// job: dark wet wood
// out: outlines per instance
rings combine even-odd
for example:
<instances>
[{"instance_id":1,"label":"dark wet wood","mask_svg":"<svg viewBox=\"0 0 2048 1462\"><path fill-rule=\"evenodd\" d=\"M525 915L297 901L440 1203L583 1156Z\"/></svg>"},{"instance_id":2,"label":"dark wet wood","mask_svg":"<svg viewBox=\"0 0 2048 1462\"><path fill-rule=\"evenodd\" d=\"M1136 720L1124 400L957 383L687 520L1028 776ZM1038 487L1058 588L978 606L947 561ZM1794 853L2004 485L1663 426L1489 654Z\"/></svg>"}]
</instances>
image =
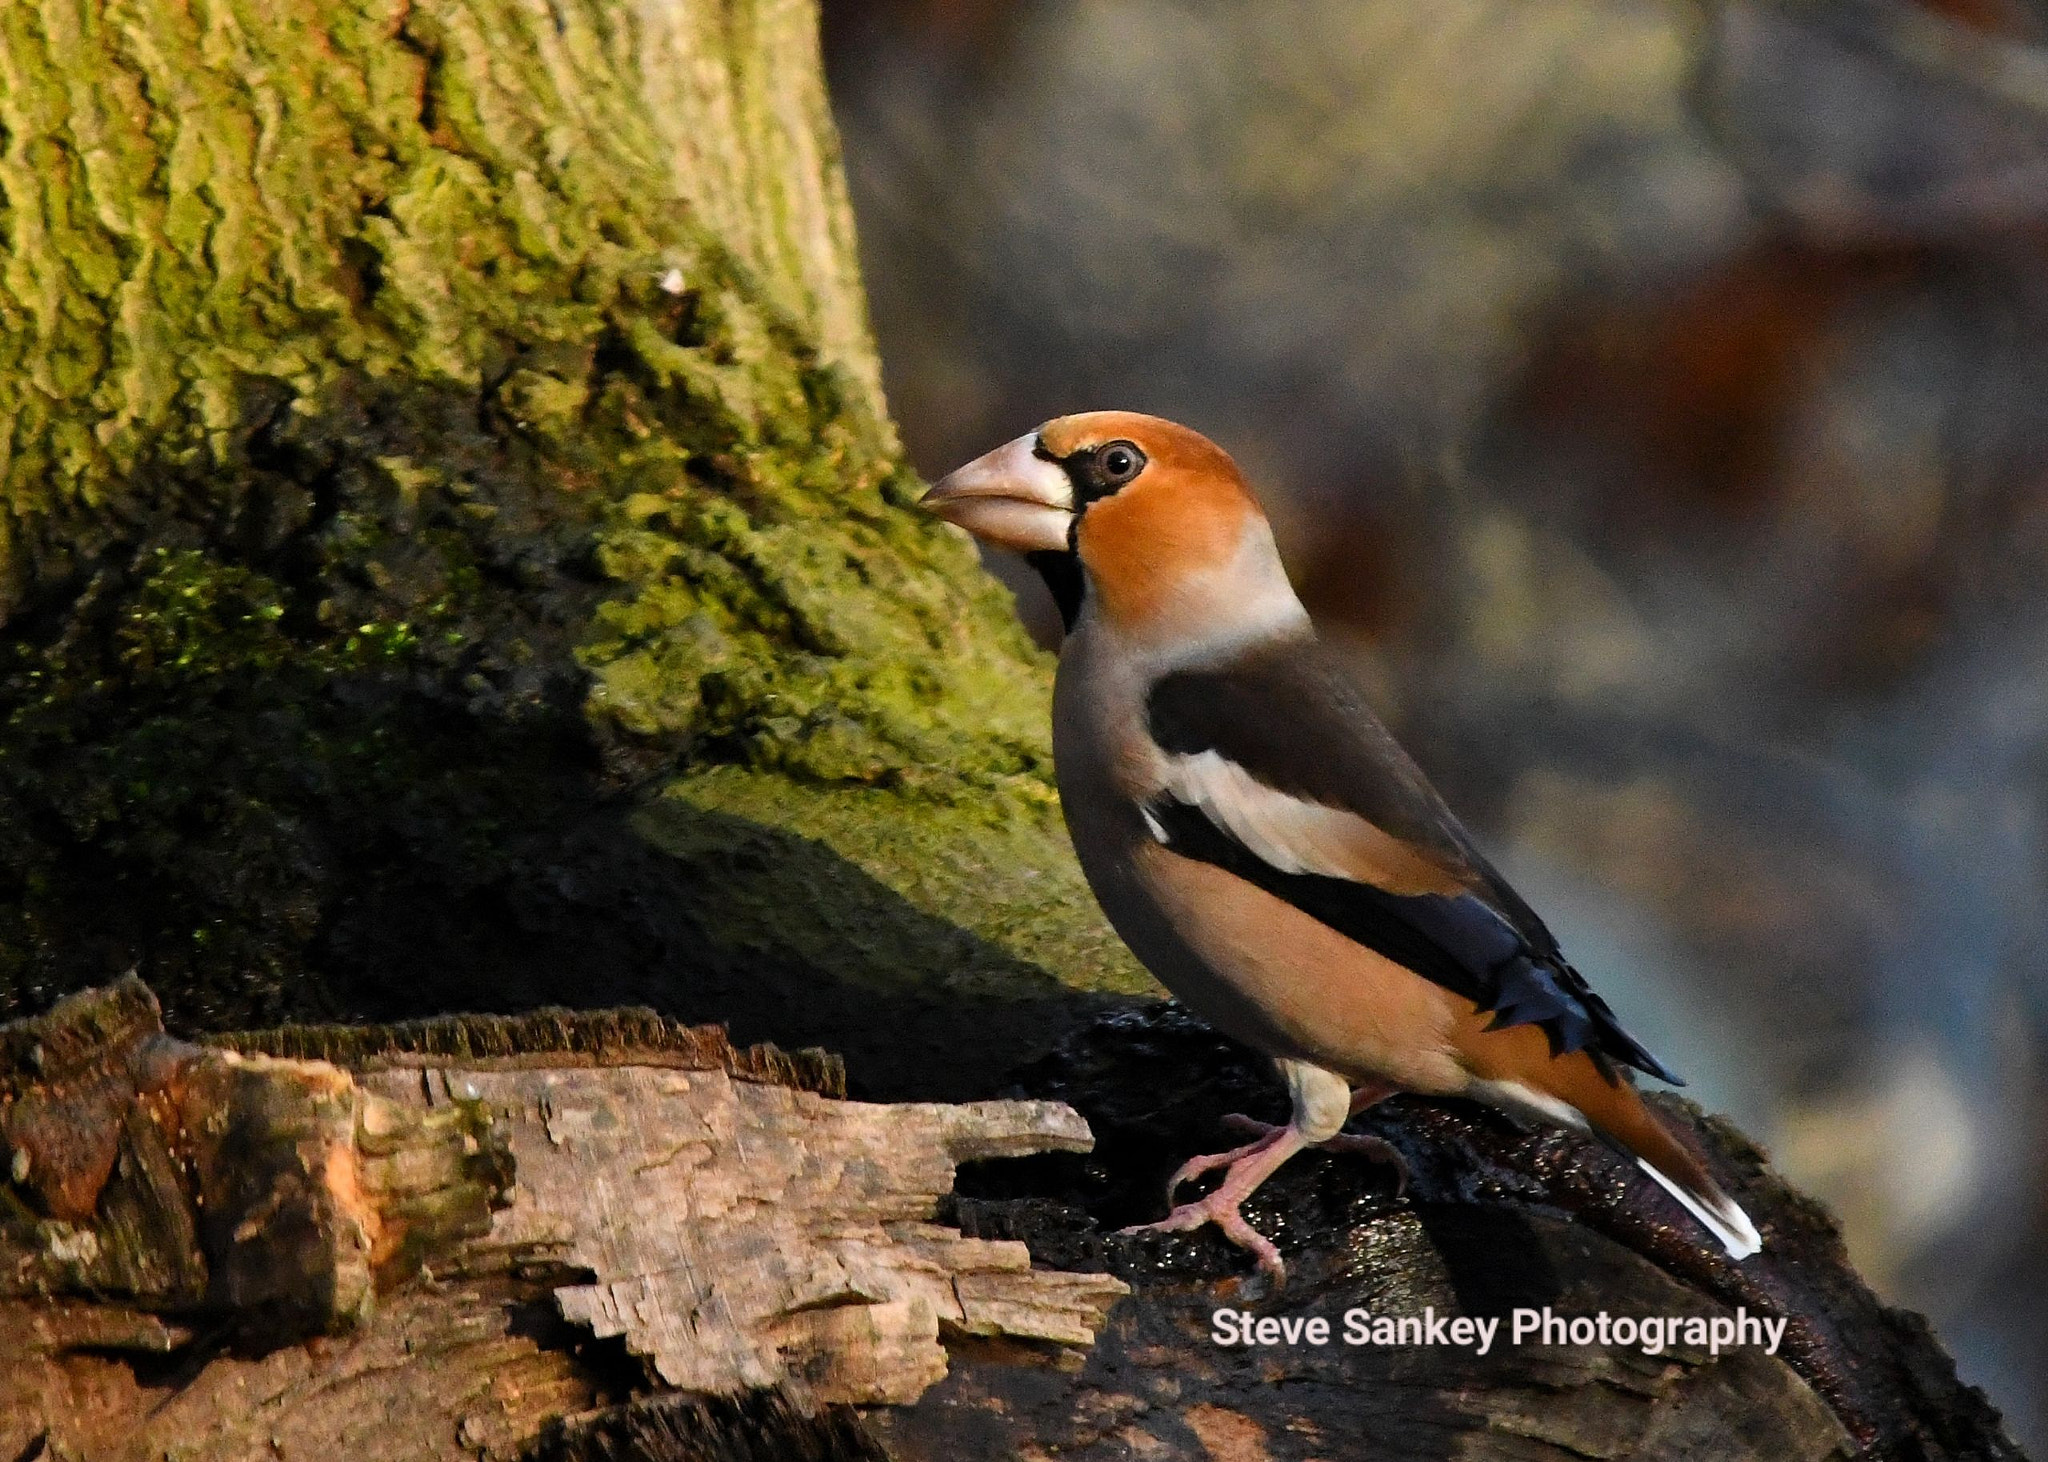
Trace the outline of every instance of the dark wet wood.
<instances>
[{"instance_id":1,"label":"dark wet wood","mask_svg":"<svg viewBox=\"0 0 2048 1462\"><path fill-rule=\"evenodd\" d=\"M1311 1152L1289 1164L1245 1206L1248 1218L1278 1243L1293 1277L1277 1298L1254 1293L1249 1260L1213 1233L1121 1239L1104 1232L1161 1215L1163 1178L1187 1155L1223 1146L1225 1112L1284 1120L1286 1099L1259 1062L1170 1006L1100 1020L1022 1075L1021 1090L1076 1106L1098 1137L1095 1152L963 1173L959 1215L967 1231L1026 1239L1042 1260L1114 1271L1134 1286L1083 1367L1063 1369L1002 1346L960 1351L948 1379L911 1408L871 1420L898 1459L1010 1455L1028 1444L1064 1458L1256 1459L1629 1458L1714 1459L1859 1457L1906 1462L2020 1458L1984 1393L1964 1385L1923 1319L1886 1306L1856 1277L1828 1213L1778 1180L1738 1131L1676 1099L1658 1098L1664 1113L1693 1130L1719 1178L1760 1224L1764 1254L1737 1265L1633 1165L1590 1139L1553 1129L1528 1129L1472 1104L1393 1098L1352 1125L1394 1143L1411 1169L1407 1195L1397 1198L1384 1165ZM1223 1305L1275 1316L1325 1315L1336 1333L1347 1308L1391 1315L1501 1316L1547 1305L1561 1315L1764 1315L1789 1321L1780 1354L1676 1347L1655 1358L1627 1346L1496 1347L1486 1358L1448 1347L1217 1347L1211 1313Z\"/></svg>"}]
</instances>

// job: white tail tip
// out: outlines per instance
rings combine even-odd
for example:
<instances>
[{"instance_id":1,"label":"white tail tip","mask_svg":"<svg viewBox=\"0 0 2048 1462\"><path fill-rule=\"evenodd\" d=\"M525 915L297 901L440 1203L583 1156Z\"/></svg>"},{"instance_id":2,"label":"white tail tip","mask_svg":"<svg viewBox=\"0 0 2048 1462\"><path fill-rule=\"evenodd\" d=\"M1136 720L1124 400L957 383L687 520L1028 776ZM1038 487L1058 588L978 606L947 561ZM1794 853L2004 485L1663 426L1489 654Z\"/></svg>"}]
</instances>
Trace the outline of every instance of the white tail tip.
<instances>
[{"instance_id":1,"label":"white tail tip","mask_svg":"<svg viewBox=\"0 0 2048 1462\"><path fill-rule=\"evenodd\" d=\"M1749 1218L1737 1204L1717 1190L1702 1194L1688 1192L1646 1160L1638 1159L1640 1166L1709 1230L1724 1247L1732 1259L1741 1260L1758 1253L1762 1246L1761 1237Z\"/></svg>"}]
</instances>

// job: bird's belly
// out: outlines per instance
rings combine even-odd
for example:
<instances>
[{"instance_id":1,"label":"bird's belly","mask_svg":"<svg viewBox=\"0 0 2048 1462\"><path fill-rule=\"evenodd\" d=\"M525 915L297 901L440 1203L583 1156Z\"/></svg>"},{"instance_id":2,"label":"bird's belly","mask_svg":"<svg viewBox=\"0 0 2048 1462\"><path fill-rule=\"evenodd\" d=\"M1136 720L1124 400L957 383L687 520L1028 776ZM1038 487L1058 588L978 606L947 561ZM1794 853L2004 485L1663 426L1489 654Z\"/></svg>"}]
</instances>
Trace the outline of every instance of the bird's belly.
<instances>
[{"instance_id":1,"label":"bird's belly","mask_svg":"<svg viewBox=\"0 0 2048 1462\"><path fill-rule=\"evenodd\" d=\"M1269 1055L1307 1060L1358 1081L1386 1081L1408 1090L1440 1094L1460 1092L1470 1079L1453 1052L1452 1036L1460 1002L1430 981L1339 934L1285 901L1213 865L1173 854L1149 839L1132 850L1127 865L1129 886L1115 903L1103 899L1119 932L1152 972L1198 1015L1225 1033Z\"/></svg>"}]
</instances>

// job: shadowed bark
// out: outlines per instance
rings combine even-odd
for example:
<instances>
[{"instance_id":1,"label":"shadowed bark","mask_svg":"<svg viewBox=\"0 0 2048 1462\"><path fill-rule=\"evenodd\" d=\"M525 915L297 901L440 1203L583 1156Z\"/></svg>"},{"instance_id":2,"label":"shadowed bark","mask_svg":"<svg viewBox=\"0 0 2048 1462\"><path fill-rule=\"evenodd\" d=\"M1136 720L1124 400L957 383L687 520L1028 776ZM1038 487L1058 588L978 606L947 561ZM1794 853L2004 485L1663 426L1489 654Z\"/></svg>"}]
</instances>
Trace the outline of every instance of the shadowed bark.
<instances>
[{"instance_id":1,"label":"shadowed bark","mask_svg":"<svg viewBox=\"0 0 2048 1462\"><path fill-rule=\"evenodd\" d=\"M1187 1154L1217 1149L1226 1112L1284 1120L1284 1098L1260 1061L1171 1007L1113 1015L1072 1036L1055 1055L1023 1072L1017 1091L1074 1105L1098 1139L1086 1157L1052 1157L962 1174L958 1212L965 1231L1026 1239L1040 1260L1114 1272L1135 1286L1080 1372L1019 1371L1015 1354L992 1348L959 1357L948 1380L916 1406L877 1423L894 1457L957 1456L970 1417L976 1455L1002 1455L1030 1440L1063 1456L1485 1458L1804 1458L1967 1459L2020 1457L1983 1392L1964 1385L1921 1317L1882 1304L1850 1269L1832 1218L1770 1173L1758 1151L1728 1124L1672 1097L1661 1108L1695 1133L1721 1183L1759 1223L1764 1253L1736 1265L1636 1166L1589 1138L1553 1128L1528 1129L1474 1104L1395 1098L1355 1125L1393 1141L1412 1168L1408 1194L1397 1199L1384 1166L1316 1152L1290 1162L1246 1204L1247 1217L1279 1244L1292 1278L1278 1297L1248 1292L1249 1261L1212 1231L1164 1238L1104 1238L1104 1231L1161 1216L1164 1178ZM1338 1333L1344 1313L1503 1317L1501 1337L1486 1357L1444 1346L1217 1347L1210 1314L1221 1305L1281 1316L1325 1315ZM1789 1321L1779 1354L1675 1345L1653 1356L1634 1346L1510 1345L1506 1324L1514 1308L1567 1316L1771 1316Z\"/></svg>"}]
</instances>

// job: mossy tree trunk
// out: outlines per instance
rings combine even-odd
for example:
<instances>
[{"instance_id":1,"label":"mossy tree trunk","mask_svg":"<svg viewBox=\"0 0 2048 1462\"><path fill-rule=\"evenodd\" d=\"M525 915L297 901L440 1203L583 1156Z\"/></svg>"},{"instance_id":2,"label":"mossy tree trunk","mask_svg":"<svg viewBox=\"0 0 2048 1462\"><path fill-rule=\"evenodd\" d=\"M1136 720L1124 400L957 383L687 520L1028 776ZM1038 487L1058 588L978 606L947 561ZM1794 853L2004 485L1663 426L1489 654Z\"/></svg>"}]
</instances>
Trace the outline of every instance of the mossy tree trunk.
<instances>
[{"instance_id":1,"label":"mossy tree trunk","mask_svg":"<svg viewBox=\"0 0 2048 1462\"><path fill-rule=\"evenodd\" d=\"M139 965L182 1028L639 999L757 1036L847 1048L857 1086L957 1088L1000 1053L957 1050L961 1021L1015 1053L1048 1027L1043 997L1142 981L1096 918L1059 831L1045 732L1047 670L963 545L920 516L882 404L809 4L717 0L37 0L0 9L0 413L0 1018Z\"/></svg>"}]
</instances>

